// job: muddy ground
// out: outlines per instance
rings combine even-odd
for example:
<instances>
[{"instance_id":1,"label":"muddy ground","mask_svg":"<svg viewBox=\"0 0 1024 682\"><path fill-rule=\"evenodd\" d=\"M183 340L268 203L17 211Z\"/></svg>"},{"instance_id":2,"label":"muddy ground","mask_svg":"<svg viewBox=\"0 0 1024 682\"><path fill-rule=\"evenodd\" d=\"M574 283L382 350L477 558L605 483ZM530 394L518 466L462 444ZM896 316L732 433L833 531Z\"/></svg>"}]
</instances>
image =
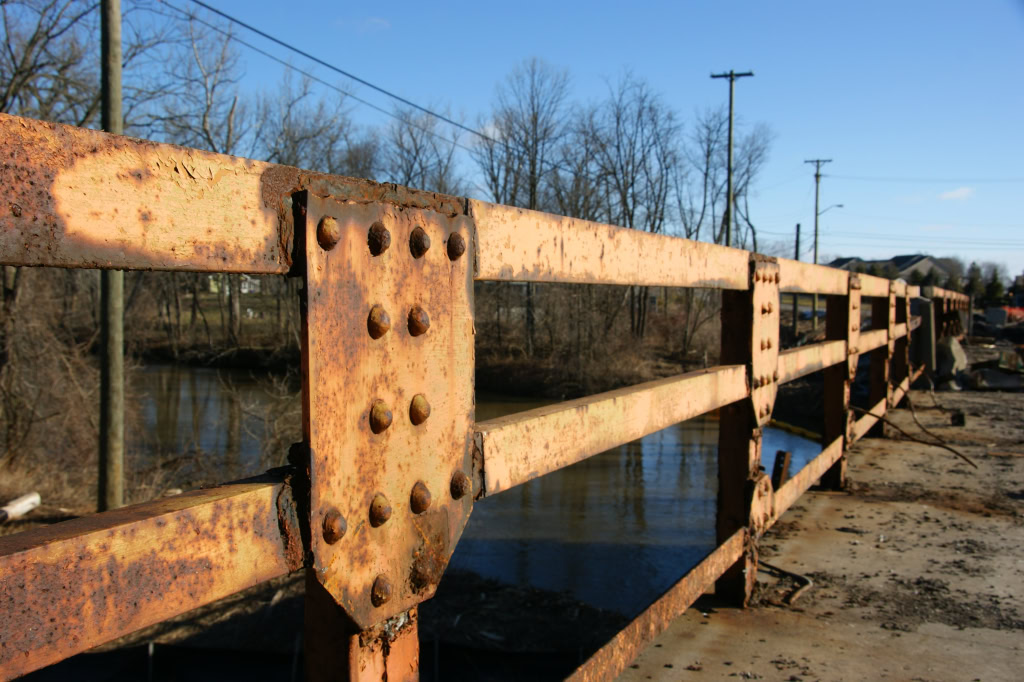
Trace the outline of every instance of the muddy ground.
<instances>
[{"instance_id":1,"label":"muddy ground","mask_svg":"<svg viewBox=\"0 0 1024 682\"><path fill-rule=\"evenodd\" d=\"M762 559L772 566L809 577L814 585L786 603L802 581L761 570L755 606L746 610L722 607L707 595L657 639L622 676L621 680L986 680L1021 680L1024 651L1024 393L930 393L915 391L910 394L919 423L978 464L977 470L947 451L901 439L863 439L850 451L850 488L844 492L808 492L762 540ZM915 437L922 435L910 409L889 413L893 422ZM951 426L951 410L963 410L967 426Z\"/></svg>"}]
</instances>

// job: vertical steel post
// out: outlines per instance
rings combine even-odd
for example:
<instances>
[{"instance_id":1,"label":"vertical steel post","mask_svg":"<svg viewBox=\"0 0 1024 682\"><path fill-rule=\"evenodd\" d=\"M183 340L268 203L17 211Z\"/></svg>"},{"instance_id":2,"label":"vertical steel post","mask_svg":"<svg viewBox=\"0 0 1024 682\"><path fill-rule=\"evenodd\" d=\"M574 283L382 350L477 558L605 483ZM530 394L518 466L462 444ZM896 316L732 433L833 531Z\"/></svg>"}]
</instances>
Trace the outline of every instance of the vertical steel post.
<instances>
[{"instance_id":1,"label":"vertical steel post","mask_svg":"<svg viewBox=\"0 0 1024 682\"><path fill-rule=\"evenodd\" d=\"M123 271L103 270L101 274L101 370L98 507L100 511L123 506L124 428ZM121 91L121 68L122 64L120 0L103 0L101 22L102 73L101 78L102 100L102 124L105 131L117 134L123 133L123 121Z\"/></svg>"},{"instance_id":2,"label":"vertical steel post","mask_svg":"<svg viewBox=\"0 0 1024 682\"><path fill-rule=\"evenodd\" d=\"M891 395L890 374L891 341L885 345L871 351L870 358L870 370L869 407L872 408L884 399L887 407ZM884 298L876 297L872 299L872 329L888 329L891 333L890 315L895 309L894 296L890 288L890 295ZM879 421L869 430L869 435L876 437L883 435L883 424Z\"/></svg>"},{"instance_id":3,"label":"vertical steel post","mask_svg":"<svg viewBox=\"0 0 1024 682\"><path fill-rule=\"evenodd\" d=\"M909 321L910 317L909 310L910 297L906 295L906 285L902 284L894 293L893 304L893 316L894 324L907 323L907 334L900 338L894 339L892 343L893 349L890 384L894 388L898 387L910 374L909 344L910 338ZM889 408L895 408L896 404L890 404Z\"/></svg>"},{"instance_id":4,"label":"vertical steel post","mask_svg":"<svg viewBox=\"0 0 1024 682\"><path fill-rule=\"evenodd\" d=\"M824 369L824 398L825 418L822 447L826 447L837 438L844 438L844 455L821 477L821 485L833 489L842 489L846 483L847 458L845 452L846 445L849 441L854 420L850 405L850 387L856 371L859 354L858 350L860 322L860 280L856 274L850 274L847 295L830 295L826 302L826 339L831 340L842 340L846 342L848 361Z\"/></svg>"},{"instance_id":5,"label":"vertical steel post","mask_svg":"<svg viewBox=\"0 0 1024 682\"><path fill-rule=\"evenodd\" d=\"M723 291L721 364L741 364L747 366L751 398L725 406L720 412L718 459L718 482L716 529L718 544L724 543L739 529L748 528L744 556L725 572L716 584L716 595L745 606L751 597L756 578L758 536L768 525L765 516L771 512L771 480L761 470L762 426L769 422L778 382L779 276L777 263L772 259L754 254L750 260L751 288L744 291Z\"/></svg>"}]
</instances>

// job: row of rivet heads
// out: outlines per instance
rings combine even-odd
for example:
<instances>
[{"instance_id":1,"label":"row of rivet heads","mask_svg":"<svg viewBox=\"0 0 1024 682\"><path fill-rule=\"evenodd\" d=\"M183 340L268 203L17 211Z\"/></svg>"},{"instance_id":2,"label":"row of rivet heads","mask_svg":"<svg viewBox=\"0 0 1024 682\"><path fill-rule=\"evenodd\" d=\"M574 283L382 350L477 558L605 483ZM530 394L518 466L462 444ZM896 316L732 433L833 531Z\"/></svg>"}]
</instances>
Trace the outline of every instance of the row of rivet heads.
<instances>
[{"instance_id":1,"label":"row of rivet heads","mask_svg":"<svg viewBox=\"0 0 1024 682\"><path fill-rule=\"evenodd\" d=\"M331 507L324 515L322 529L324 539L329 545L338 542L347 531L347 522L338 509ZM377 340L387 334L391 326L390 317L382 305L376 304L371 307L367 320L367 330L372 339ZM381 256L391 245L391 232L379 221L369 227L367 242L371 255ZM318 224L317 241L324 250L333 250L340 238L340 226L334 217L326 216ZM384 401L377 399L371 405L369 420L371 431L376 434L383 433L393 422L392 412ZM378 492L370 503L369 518L371 526L380 527L392 517L392 507L384 495ZM430 507L432 495L423 481L416 481L410 496L410 507L415 514L421 514ZM412 306L407 319L409 333L415 337L426 333L430 327L429 315L419 306ZM415 427L423 424L430 415L430 406L425 395L417 394L412 399L409 410L410 420ZM422 227L416 226L411 234L409 246L412 256L416 259L423 257L431 247L431 240ZM380 575L375 580L371 590L371 601L374 606L381 606L390 599L392 588L386 576ZM462 471L456 471L450 483L450 493L454 499L459 500L471 491L471 481ZM453 262L465 253L465 240L459 233L452 233L447 242L447 256Z\"/></svg>"}]
</instances>

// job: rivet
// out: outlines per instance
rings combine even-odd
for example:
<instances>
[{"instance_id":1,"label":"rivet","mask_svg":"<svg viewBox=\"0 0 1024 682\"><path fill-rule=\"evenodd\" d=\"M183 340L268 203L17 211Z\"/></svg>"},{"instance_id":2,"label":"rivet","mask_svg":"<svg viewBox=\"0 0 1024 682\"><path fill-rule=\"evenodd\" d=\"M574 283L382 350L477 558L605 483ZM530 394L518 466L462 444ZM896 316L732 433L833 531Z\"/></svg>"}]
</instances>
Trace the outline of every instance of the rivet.
<instances>
[{"instance_id":1,"label":"rivet","mask_svg":"<svg viewBox=\"0 0 1024 682\"><path fill-rule=\"evenodd\" d=\"M453 233L449 237L447 244L447 253L450 260L454 261L461 257L465 252L466 246L465 241L461 234L457 233Z\"/></svg>"},{"instance_id":2,"label":"rivet","mask_svg":"<svg viewBox=\"0 0 1024 682\"><path fill-rule=\"evenodd\" d=\"M409 413L411 422L415 425L421 425L430 415L431 411L431 407L424 394L418 394L413 397L410 405L410 409Z\"/></svg>"},{"instance_id":3,"label":"rivet","mask_svg":"<svg viewBox=\"0 0 1024 682\"><path fill-rule=\"evenodd\" d=\"M389 330L391 325L390 317L382 305L377 304L372 307L367 320L367 328L371 338L378 339L385 335Z\"/></svg>"},{"instance_id":4,"label":"rivet","mask_svg":"<svg viewBox=\"0 0 1024 682\"><path fill-rule=\"evenodd\" d=\"M766 386L771 383L771 378L767 375L765 375L762 379L762 385Z\"/></svg>"},{"instance_id":5,"label":"rivet","mask_svg":"<svg viewBox=\"0 0 1024 682\"><path fill-rule=\"evenodd\" d=\"M755 376L752 380L752 384L753 388L759 388L761 385L760 379L756 377Z\"/></svg>"},{"instance_id":6,"label":"rivet","mask_svg":"<svg viewBox=\"0 0 1024 682\"><path fill-rule=\"evenodd\" d=\"M768 309L767 304L762 304L762 308L761 310L762 314L766 314L768 313Z\"/></svg>"},{"instance_id":7,"label":"rivet","mask_svg":"<svg viewBox=\"0 0 1024 682\"><path fill-rule=\"evenodd\" d=\"M776 273L774 279L775 283L778 284L780 283L780 273Z\"/></svg>"},{"instance_id":8,"label":"rivet","mask_svg":"<svg viewBox=\"0 0 1024 682\"><path fill-rule=\"evenodd\" d=\"M391 584L385 576L379 574L374 582L371 591L371 602L375 607L379 607L386 603L390 600L392 592Z\"/></svg>"},{"instance_id":9,"label":"rivet","mask_svg":"<svg viewBox=\"0 0 1024 682\"><path fill-rule=\"evenodd\" d=\"M425 333L429 328L430 324L429 315L419 306L413 306L408 315L408 328L412 336L419 336Z\"/></svg>"},{"instance_id":10,"label":"rivet","mask_svg":"<svg viewBox=\"0 0 1024 682\"><path fill-rule=\"evenodd\" d=\"M368 244L370 251L373 256L378 256L384 253L389 247L391 243L391 236L389 230L379 221L372 224L368 233Z\"/></svg>"},{"instance_id":11,"label":"rivet","mask_svg":"<svg viewBox=\"0 0 1024 682\"><path fill-rule=\"evenodd\" d=\"M317 241L322 248L329 251L335 247L340 238L340 227L336 219L330 216L324 216L320 221L317 228Z\"/></svg>"},{"instance_id":12,"label":"rivet","mask_svg":"<svg viewBox=\"0 0 1024 682\"><path fill-rule=\"evenodd\" d=\"M756 282L760 282L761 280L761 275L760 271L755 271L754 276L754 281Z\"/></svg>"},{"instance_id":13,"label":"rivet","mask_svg":"<svg viewBox=\"0 0 1024 682\"><path fill-rule=\"evenodd\" d=\"M470 493L472 489L472 485L468 476L461 471L456 471L451 480L450 485L450 491L453 498L457 500Z\"/></svg>"},{"instance_id":14,"label":"rivet","mask_svg":"<svg viewBox=\"0 0 1024 682\"><path fill-rule=\"evenodd\" d=\"M370 507L370 522L373 527L379 527L388 521L392 514L392 508L388 500L383 494L377 493L372 500Z\"/></svg>"},{"instance_id":15,"label":"rivet","mask_svg":"<svg viewBox=\"0 0 1024 682\"><path fill-rule=\"evenodd\" d=\"M324 515L322 526L323 536L325 540L328 544L333 544L340 540L345 534L347 530L347 522L338 509L331 507Z\"/></svg>"},{"instance_id":16,"label":"rivet","mask_svg":"<svg viewBox=\"0 0 1024 682\"><path fill-rule=\"evenodd\" d=\"M373 401L371 407L369 420L371 429L373 433L378 434L387 429L392 424L392 413L387 404L383 401L378 399Z\"/></svg>"},{"instance_id":17,"label":"rivet","mask_svg":"<svg viewBox=\"0 0 1024 682\"><path fill-rule=\"evenodd\" d=\"M410 238L410 250L414 258L419 259L429 250L432 241L422 227L416 226L412 232Z\"/></svg>"},{"instance_id":18,"label":"rivet","mask_svg":"<svg viewBox=\"0 0 1024 682\"><path fill-rule=\"evenodd\" d=\"M415 514L420 514L424 512L430 507L431 501L431 494L425 484L421 481L417 481L413 487L410 499L410 507Z\"/></svg>"},{"instance_id":19,"label":"rivet","mask_svg":"<svg viewBox=\"0 0 1024 682\"><path fill-rule=\"evenodd\" d=\"M773 373L773 379L774 381L778 381L779 377L779 373L776 369Z\"/></svg>"},{"instance_id":20,"label":"rivet","mask_svg":"<svg viewBox=\"0 0 1024 682\"><path fill-rule=\"evenodd\" d=\"M767 311L770 315L773 311L773 306L771 302L770 301L767 305Z\"/></svg>"},{"instance_id":21,"label":"rivet","mask_svg":"<svg viewBox=\"0 0 1024 682\"><path fill-rule=\"evenodd\" d=\"M766 350L766 342L767 341L763 340L761 342L761 349L762 351Z\"/></svg>"},{"instance_id":22,"label":"rivet","mask_svg":"<svg viewBox=\"0 0 1024 682\"><path fill-rule=\"evenodd\" d=\"M767 344L767 348L770 349L772 348L772 342L769 338L766 343Z\"/></svg>"}]
</instances>

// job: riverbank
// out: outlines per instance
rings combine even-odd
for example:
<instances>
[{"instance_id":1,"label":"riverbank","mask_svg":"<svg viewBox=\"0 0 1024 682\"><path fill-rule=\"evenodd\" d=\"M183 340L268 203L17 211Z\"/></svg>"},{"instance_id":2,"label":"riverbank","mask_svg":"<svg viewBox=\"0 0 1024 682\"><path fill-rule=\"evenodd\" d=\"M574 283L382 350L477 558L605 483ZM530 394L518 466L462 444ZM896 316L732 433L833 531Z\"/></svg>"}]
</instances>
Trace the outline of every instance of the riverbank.
<instances>
[{"instance_id":1,"label":"riverbank","mask_svg":"<svg viewBox=\"0 0 1024 682\"><path fill-rule=\"evenodd\" d=\"M809 577L815 585L790 605L784 600L795 588L793 581L760 573L757 605L747 610L722 607L707 595L657 639L622 676L622 680L870 680L1017 680L1024 636L1024 394L964 392L938 394L936 403L927 392L911 391L919 422L978 463L977 471L944 450L903 440L864 439L850 453L850 486L848 492L808 492L762 540L763 561ZM909 409L891 412L892 420L910 434L920 434ZM950 410L963 410L967 426L952 427Z\"/></svg>"}]
</instances>

